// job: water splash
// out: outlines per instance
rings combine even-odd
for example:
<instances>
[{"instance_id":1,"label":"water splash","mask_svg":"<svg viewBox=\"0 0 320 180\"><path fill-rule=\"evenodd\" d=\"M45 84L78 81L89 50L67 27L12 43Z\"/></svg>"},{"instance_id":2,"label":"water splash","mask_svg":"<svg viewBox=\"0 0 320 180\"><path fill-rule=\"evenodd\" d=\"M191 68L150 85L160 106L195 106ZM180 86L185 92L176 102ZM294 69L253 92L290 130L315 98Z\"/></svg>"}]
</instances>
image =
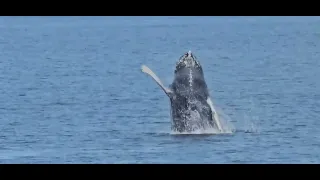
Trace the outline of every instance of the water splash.
<instances>
[{"instance_id":1,"label":"water splash","mask_svg":"<svg viewBox=\"0 0 320 180\"><path fill-rule=\"evenodd\" d=\"M191 132L177 132L173 131L169 133L172 135L188 135L192 134L193 135L208 134L220 134L222 133L218 130L214 128L209 127L205 129L198 129Z\"/></svg>"}]
</instances>

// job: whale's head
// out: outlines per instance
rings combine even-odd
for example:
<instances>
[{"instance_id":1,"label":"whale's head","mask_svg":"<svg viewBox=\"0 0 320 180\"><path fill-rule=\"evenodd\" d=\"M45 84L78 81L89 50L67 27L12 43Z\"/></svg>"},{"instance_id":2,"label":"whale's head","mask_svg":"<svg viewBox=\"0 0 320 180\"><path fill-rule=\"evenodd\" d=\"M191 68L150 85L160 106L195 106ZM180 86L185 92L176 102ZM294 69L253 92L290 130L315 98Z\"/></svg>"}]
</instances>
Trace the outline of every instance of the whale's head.
<instances>
[{"instance_id":1,"label":"whale's head","mask_svg":"<svg viewBox=\"0 0 320 180\"><path fill-rule=\"evenodd\" d=\"M199 71L202 75L202 68L199 61L197 59L195 55L190 51L188 51L188 52L182 55L179 59L176 64L175 73L179 73L177 72L187 69L192 69L194 71Z\"/></svg>"}]
</instances>

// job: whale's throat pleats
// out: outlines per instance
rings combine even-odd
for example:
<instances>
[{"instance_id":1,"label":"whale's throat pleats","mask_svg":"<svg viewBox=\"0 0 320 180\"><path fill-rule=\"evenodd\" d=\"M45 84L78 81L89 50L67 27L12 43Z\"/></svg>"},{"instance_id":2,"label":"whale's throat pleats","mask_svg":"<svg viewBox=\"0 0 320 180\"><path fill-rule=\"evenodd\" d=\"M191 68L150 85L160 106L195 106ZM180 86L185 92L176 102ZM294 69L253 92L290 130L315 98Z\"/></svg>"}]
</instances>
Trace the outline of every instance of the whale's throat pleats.
<instances>
[{"instance_id":1,"label":"whale's throat pleats","mask_svg":"<svg viewBox=\"0 0 320 180\"><path fill-rule=\"evenodd\" d=\"M192 86L193 78L193 73L191 67L189 70L189 77L188 75L189 82L189 86L192 92L193 90Z\"/></svg>"}]
</instances>

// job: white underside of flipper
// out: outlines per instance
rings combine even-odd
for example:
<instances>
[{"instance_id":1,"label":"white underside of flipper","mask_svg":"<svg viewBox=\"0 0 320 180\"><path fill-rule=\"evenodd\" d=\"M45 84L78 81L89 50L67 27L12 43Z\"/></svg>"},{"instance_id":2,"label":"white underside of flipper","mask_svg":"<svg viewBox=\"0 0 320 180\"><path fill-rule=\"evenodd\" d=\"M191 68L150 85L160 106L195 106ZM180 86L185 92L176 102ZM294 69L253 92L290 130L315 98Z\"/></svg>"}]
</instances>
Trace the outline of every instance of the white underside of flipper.
<instances>
[{"instance_id":1,"label":"white underside of flipper","mask_svg":"<svg viewBox=\"0 0 320 180\"><path fill-rule=\"evenodd\" d=\"M218 114L215 109L210 97L208 97L207 102L209 105L212 111L213 113L214 111L213 117L212 117L216 123L218 129L221 133L223 131L220 120Z\"/></svg>"},{"instance_id":2,"label":"white underside of flipper","mask_svg":"<svg viewBox=\"0 0 320 180\"><path fill-rule=\"evenodd\" d=\"M144 65L142 65L141 68L142 72L143 72L151 76L156 82L163 90L169 97L169 94L172 94L172 92L169 88L165 87L161 81L158 77L151 69Z\"/></svg>"}]
</instances>

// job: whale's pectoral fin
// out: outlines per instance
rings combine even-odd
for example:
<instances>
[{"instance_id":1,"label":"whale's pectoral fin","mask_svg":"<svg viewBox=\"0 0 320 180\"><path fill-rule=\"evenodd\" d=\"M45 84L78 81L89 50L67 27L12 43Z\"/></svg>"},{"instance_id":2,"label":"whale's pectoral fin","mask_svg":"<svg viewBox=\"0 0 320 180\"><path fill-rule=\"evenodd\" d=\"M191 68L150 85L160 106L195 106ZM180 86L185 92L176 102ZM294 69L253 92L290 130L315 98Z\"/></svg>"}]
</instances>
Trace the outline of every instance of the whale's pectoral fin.
<instances>
[{"instance_id":1,"label":"whale's pectoral fin","mask_svg":"<svg viewBox=\"0 0 320 180\"><path fill-rule=\"evenodd\" d=\"M210 108L212 112L212 118L217 126L218 130L221 132L223 131L220 121L219 117L215 109L210 97L208 97L207 102L210 107Z\"/></svg>"},{"instance_id":2,"label":"whale's pectoral fin","mask_svg":"<svg viewBox=\"0 0 320 180\"><path fill-rule=\"evenodd\" d=\"M170 98L172 97L173 93L170 89L164 86L161 81L151 69L144 65L142 65L141 68L142 72L143 72L151 76L156 82L163 90Z\"/></svg>"}]
</instances>

